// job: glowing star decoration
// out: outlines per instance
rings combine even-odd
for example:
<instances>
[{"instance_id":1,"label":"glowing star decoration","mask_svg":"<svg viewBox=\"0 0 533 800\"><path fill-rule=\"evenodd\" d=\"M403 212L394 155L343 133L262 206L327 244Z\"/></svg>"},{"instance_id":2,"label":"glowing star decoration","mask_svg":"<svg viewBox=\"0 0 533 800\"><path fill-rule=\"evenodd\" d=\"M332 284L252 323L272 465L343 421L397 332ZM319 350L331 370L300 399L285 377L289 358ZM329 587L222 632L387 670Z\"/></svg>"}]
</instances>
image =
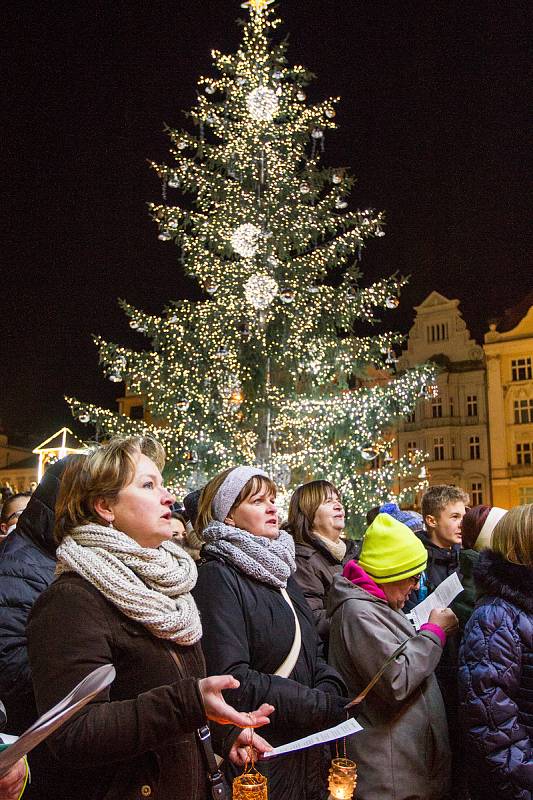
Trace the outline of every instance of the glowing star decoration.
<instances>
[{"instance_id":1,"label":"glowing star decoration","mask_svg":"<svg viewBox=\"0 0 533 800\"><path fill-rule=\"evenodd\" d=\"M263 86L259 86L248 94L246 101L248 111L251 118L256 121L265 122L271 121L278 112L279 108L279 100L276 92L268 87Z\"/></svg>"},{"instance_id":2,"label":"glowing star decoration","mask_svg":"<svg viewBox=\"0 0 533 800\"><path fill-rule=\"evenodd\" d=\"M255 310L264 310L272 303L279 290L277 282L270 276L266 274L255 274L250 277L244 285L244 293L247 301Z\"/></svg>"},{"instance_id":3,"label":"glowing star decoration","mask_svg":"<svg viewBox=\"0 0 533 800\"><path fill-rule=\"evenodd\" d=\"M251 258L257 253L262 234L261 230L256 226L250 223L244 223L234 230L230 239L233 249L236 253L244 258Z\"/></svg>"},{"instance_id":4,"label":"glowing star decoration","mask_svg":"<svg viewBox=\"0 0 533 800\"><path fill-rule=\"evenodd\" d=\"M269 5L271 5L274 0L246 0L241 7L244 8L250 8L258 12L262 11Z\"/></svg>"}]
</instances>

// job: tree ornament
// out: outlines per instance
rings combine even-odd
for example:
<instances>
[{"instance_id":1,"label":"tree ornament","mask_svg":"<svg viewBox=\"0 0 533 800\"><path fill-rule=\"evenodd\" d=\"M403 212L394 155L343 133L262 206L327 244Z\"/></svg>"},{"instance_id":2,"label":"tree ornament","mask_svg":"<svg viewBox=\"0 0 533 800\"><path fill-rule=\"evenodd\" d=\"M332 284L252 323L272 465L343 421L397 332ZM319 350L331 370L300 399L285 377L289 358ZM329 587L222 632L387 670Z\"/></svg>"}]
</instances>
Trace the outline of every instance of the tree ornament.
<instances>
[{"instance_id":1,"label":"tree ornament","mask_svg":"<svg viewBox=\"0 0 533 800\"><path fill-rule=\"evenodd\" d=\"M283 93L283 89L281 85L278 85L278 86L275 91L276 96L280 97Z\"/></svg>"},{"instance_id":2,"label":"tree ornament","mask_svg":"<svg viewBox=\"0 0 533 800\"><path fill-rule=\"evenodd\" d=\"M176 176L169 178L168 182L167 184L169 188L173 188L174 189L179 187L179 181Z\"/></svg>"},{"instance_id":3,"label":"tree ornament","mask_svg":"<svg viewBox=\"0 0 533 800\"><path fill-rule=\"evenodd\" d=\"M335 208L339 210L345 209L348 205L348 204L345 200L341 198L337 198L336 202L335 203Z\"/></svg>"},{"instance_id":4,"label":"tree ornament","mask_svg":"<svg viewBox=\"0 0 533 800\"><path fill-rule=\"evenodd\" d=\"M162 229L158 235L158 239L161 241L169 241L173 238L171 234L168 230Z\"/></svg>"},{"instance_id":5,"label":"tree ornament","mask_svg":"<svg viewBox=\"0 0 533 800\"><path fill-rule=\"evenodd\" d=\"M90 420L90 418L89 414L85 413L83 413L78 416L79 421L83 424L87 424Z\"/></svg>"},{"instance_id":6,"label":"tree ornament","mask_svg":"<svg viewBox=\"0 0 533 800\"><path fill-rule=\"evenodd\" d=\"M332 177L332 183L337 185L341 183L343 179L341 174L337 173L334 173Z\"/></svg>"},{"instance_id":7,"label":"tree ornament","mask_svg":"<svg viewBox=\"0 0 533 800\"><path fill-rule=\"evenodd\" d=\"M330 119L332 119L336 116L336 112L334 109L330 108L328 108L325 112L326 117Z\"/></svg>"},{"instance_id":8,"label":"tree ornament","mask_svg":"<svg viewBox=\"0 0 533 800\"><path fill-rule=\"evenodd\" d=\"M231 396L233 390L232 389L228 384L222 384L217 387L220 395L224 399L228 400Z\"/></svg>"},{"instance_id":9,"label":"tree ornament","mask_svg":"<svg viewBox=\"0 0 533 800\"><path fill-rule=\"evenodd\" d=\"M272 74L272 78L277 81L282 79L282 72L278 70L275 70Z\"/></svg>"},{"instance_id":10,"label":"tree ornament","mask_svg":"<svg viewBox=\"0 0 533 800\"><path fill-rule=\"evenodd\" d=\"M394 350L390 349L389 349L385 360L385 364L389 366L393 366L397 363L398 359Z\"/></svg>"},{"instance_id":11,"label":"tree ornament","mask_svg":"<svg viewBox=\"0 0 533 800\"><path fill-rule=\"evenodd\" d=\"M400 302L398 297L393 295L390 296L385 299L385 306L389 309L394 309L398 307Z\"/></svg>"},{"instance_id":12,"label":"tree ornament","mask_svg":"<svg viewBox=\"0 0 533 800\"><path fill-rule=\"evenodd\" d=\"M267 264L274 269L278 267L280 263L276 256L272 255L269 255L266 260Z\"/></svg>"},{"instance_id":13,"label":"tree ornament","mask_svg":"<svg viewBox=\"0 0 533 800\"><path fill-rule=\"evenodd\" d=\"M220 359L224 359L228 356L229 352L228 348L224 345L220 345L217 350L215 354L216 357Z\"/></svg>"},{"instance_id":14,"label":"tree ornament","mask_svg":"<svg viewBox=\"0 0 533 800\"><path fill-rule=\"evenodd\" d=\"M243 341L247 341L251 338L251 333L250 328L247 322L243 322L239 327L239 332L241 337Z\"/></svg>"},{"instance_id":15,"label":"tree ornament","mask_svg":"<svg viewBox=\"0 0 533 800\"><path fill-rule=\"evenodd\" d=\"M214 295L217 291L219 287L217 283L211 280L207 280L205 284L205 291L210 295Z\"/></svg>"},{"instance_id":16,"label":"tree ornament","mask_svg":"<svg viewBox=\"0 0 533 800\"><path fill-rule=\"evenodd\" d=\"M346 290L346 296L348 300L352 300L356 299L357 295L357 288L353 285L349 285Z\"/></svg>"},{"instance_id":17,"label":"tree ornament","mask_svg":"<svg viewBox=\"0 0 533 800\"><path fill-rule=\"evenodd\" d=\"M311 133L311 137L316 140L319 140L323 138L324 134L322 130L318 128L314 128Z\"/></svg>"},{"instance_id":18,"label":"tree ornament","mask_svg":"<svg viewBox=\"0 0 533 800\"><path fill-rule=\"evenodd\" d=\"M236 79L236 83L239 87L244 85L246 83L246 79L244 77L240 76L239 75Z\"/></svg>"},{"instance_id":19,"label":"tree ornament","mask_svg":"<svg viewBox=\"0 0 533 800\"><path fill-rule=\"evenodd\" d=\"M244 258L252 258L257 252L262 235L261 229L251 223L244 223L235 229L232 234L230 241L234 251Z\"/></svg>"},{"instance_id":20,"label":"tree ornament","mask_svg":"<svg viewBox=\"0 0 533 800\"><path fill-rule=\"evenodd\" d=\"M270 276L266 274L254 274L248 279L244 285L244 292L246 300L251 306L257 310L261 310L265 309L271 304L279 289L277 282Z\"/></svg>"},{"instance_id":21,"label":"tree ornament","mask_svg":"<svg viewBox=\"0 0 533 800\"><path fill-rule=\"evenodd\" d=\"M285 287L280 292L280 298L283 303L287 304L291 304L295 299L295 291L289 287Z\"/></svg>"},{"instance_id":22,"label":"tree ornament","mask_svg":"<svg viewBox=\"0 0 533 800\"><path fill-rule=\"evenodd\" d=\"M213 95L215 92L216 91L215 87L209 84L205 88L205 92L210 95Z\"/></svg>"},{"instance_id":23,"label":"tree ornament","mask_svg":"<svg viewBox=\"0 0 533 800\"><path fill-rule=\"evenodd\" d=\"M131 321L130 319L129 325L131 329L136 330L139 328L139 323L137 320L133 319Z\"/></svg>"},{"instance_id":24,"label":"tree ornament","mask_svg":"<svg viewBox=\"0 0 533 800\"><path fill-rule=\"evenodd\" d=\"M385 231L384 231L379 227L377 227L375 234L376 237L381 237L385 236Z\"/></svg>"},{"instance_id":25,"label":"tree ornament","mask_svg":"<svg viewBox=\"0 0 533 800\"><path fill-rule=\"evenodd\" d=\"M243 403L244 399L244 394L241 387L236 387L231 393L229 398L229 402L232 406L239 407Z\"/></svg>"},{"instance_id":26,"label":"tree ornament","mask_svg":"<svg viewBox=\"0 0 533 800\"><path fill-rule=\"evenodd\" d=\"M179 320L177 314L173 313L172 315L168 317L168 322L173 323L177 323Z\"/></svg>"},{"instance_id":27,"label":"tree ornament","mask_svg":"<svg viewBox=\"0 0 533 800\"><path fill-rule=\"evenodd\" d=\"M185 451L184 456L185 460L189 461L191 463L197 463L199 459L198 454L196 450L187 450L189 451Z\"/></svg>"},{"instance_id":28,"label":"tree ornament","mask_svg":"<svg viewBox=\"0 0 533 800\"><path fill-rule=\"evenodd\" d=\"M186 399L179 400L176 404L177 409L181 411L186 412L190 406L190 401Z\"/></svg>"},{"instance_id":29,"label":"tree ornament","mask_svg":"<svg viewBox=\"0 0 533 800\"><path fill-rule=\"evenodd\" d=\"M184 140L179 140L176 145L179 150L183 150L186 149L187 145L187 142Z\"/></svg>"},{"instance_id":30,"label":"tree ornament","mask_svg":"<svg viewBox=\"0 0 533 800\"><path fill-rule=\"evenodd\" d=\"M299 90L296 96L299 101L302 102L306 100L306 94L303 90Z\"/></svg>"},{"instance_id":31,"label":"tree ornament","mask_svg":"<svg viewBox=\"0 0 533 800\"><path fill-rule=\"evenodd\" d=\"M319 288L315 283L311 284L307 287L307 292L311 294L315 294L319 293Z\"/></svg>"},{"instance_id":32,"label":"tree ornament","mask_svg":"<svg viewBox=\"0 0 533 800\"><path fill-rule=\"evenodd\" d=\"M257 121L267 122L272 120L279 110L279 100L274 91L268 87L260 86L248 93L246 100L247 109L251 118Z\"/></svg>"},{"instance_id":33,"label":"tree ornament","mask_svg":"<svg viewBox=\"0 0 533 800\"><path fill-rule=\"evenodd\" d=\"M339 757L332 760L329 773L328 786L331 798L338 800L352 800L357 781L356 763L349 759Z\"/></svg>"},{"instance_id":34,"label":"tree ornament","mask_svg":"<svg viewBox=\"0 0 533 800\"><path fill-rule=\"evenodd\" d=\"M310 192L311 188L308 183L302 183L299 188L300 193L302 194L306 194Z\"/></svg>"},{"instance_id":35,"label":"tree ornament","mask_svg":"<svg viewBox=\"0 0 533 800\"><path fill-rule=\"evenodd\" d=\"M374 460L378 457L379 453L378 452L373 445L369 444L364 446L359 449L360 454L364 460L369 462Z\"/></svg>"},{"instance_id":36,"label":"tree ornament","mask_svg":"<svg viewBox=\"0 0 533 800\"><path fill-rule=\"evenodd\" d=\"M122 377L120 373L114 370L108 374L110 375L108 376L110 381L113 382L117 383L122 381Z\"/></svg>"}]
</instances>

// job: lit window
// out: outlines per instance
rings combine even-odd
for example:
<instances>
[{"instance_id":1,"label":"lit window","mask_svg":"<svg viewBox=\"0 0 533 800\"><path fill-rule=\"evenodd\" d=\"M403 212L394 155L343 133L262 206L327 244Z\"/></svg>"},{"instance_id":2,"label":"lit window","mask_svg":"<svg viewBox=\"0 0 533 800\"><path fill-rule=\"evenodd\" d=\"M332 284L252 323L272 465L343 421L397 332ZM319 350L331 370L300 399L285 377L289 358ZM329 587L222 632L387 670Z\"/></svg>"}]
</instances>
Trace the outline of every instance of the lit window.
<instances>
[{"instance_id":1,"label":"lit window","mask_svg":"<svg viewBox=\"0 0 533 800\"><path fill-rule=\"evenodd\" d=\"M533 504L533 487L530 486L526 487L519 487L519 504L522 505L529 504Z\"/></svg>"}]
</instances>

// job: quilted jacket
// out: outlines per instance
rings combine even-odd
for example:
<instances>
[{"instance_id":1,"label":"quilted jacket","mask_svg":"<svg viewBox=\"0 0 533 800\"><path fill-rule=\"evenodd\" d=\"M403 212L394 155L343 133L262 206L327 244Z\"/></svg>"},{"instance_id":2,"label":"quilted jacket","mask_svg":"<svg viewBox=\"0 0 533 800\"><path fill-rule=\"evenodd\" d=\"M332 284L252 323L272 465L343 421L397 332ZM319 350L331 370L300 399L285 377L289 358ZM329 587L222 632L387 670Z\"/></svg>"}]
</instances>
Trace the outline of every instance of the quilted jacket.
<instances>
[{"instance_id":1,"label":"quilted jacket","mask_svg":"<svg viewBox=\"0 0 533 800\"><path fill-rule=\"evenodd\" d=\"M510 563L497 553L487 550L482 552L473 573L480 598L466 627L460 653L459 690L469 754L472 758L470 777L473 797L497 797L501 800L533 800L533 569Z\"/></svg>"}]
</instances>

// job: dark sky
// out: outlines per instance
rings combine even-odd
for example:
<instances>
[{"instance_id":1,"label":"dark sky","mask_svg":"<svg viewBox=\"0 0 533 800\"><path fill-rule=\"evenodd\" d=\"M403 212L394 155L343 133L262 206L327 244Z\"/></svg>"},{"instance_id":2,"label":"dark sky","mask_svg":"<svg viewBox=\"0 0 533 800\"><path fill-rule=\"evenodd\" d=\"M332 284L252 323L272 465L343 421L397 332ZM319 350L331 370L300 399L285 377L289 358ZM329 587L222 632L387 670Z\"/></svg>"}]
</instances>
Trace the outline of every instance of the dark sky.
<instances>
[{"instance_id":1,"label":"dark sky","mask_svg":"<svg viewBox=\"0 0 533 800\"><path fill-rule=\"evenodd\" d=\"M180 112L194 103L196 77L211 72L210 49L235 50L240 36L234 19L245 13L237 0L183 3L158 0L79 0L75 3L27 1L4 10L3 81L6 100L3 129L2 310L0 317L3 367L0 416L7 433L43 437L73 420L61 396L68 394L112 407L118 388L102 376L90 334L140 346L145 339L131 332L115 301L120 296L152 313L160 311L167 300L190 294L193 285L181 274L174 245L159 242L145 203L160 197L160 187L146 160L165 161L169 145L162 124L179 127L187 122ZM362 265L367 281L398 270L412 275L399 311L386 317L391 327L408 330L414 306L433 289L460 299L466 322L480 338L488 320L516 302L533 286L533 271L529 260L526 125L527 2L494 0L385 2L371 0L283 0L278 6L290 39L289 58L317 73L310 99L340 94L339 131L327 136L325 158L327 165L348 165L358 179L353 204L386 210L388 235L366 247Z\"/></svg>"}]
</instances>

